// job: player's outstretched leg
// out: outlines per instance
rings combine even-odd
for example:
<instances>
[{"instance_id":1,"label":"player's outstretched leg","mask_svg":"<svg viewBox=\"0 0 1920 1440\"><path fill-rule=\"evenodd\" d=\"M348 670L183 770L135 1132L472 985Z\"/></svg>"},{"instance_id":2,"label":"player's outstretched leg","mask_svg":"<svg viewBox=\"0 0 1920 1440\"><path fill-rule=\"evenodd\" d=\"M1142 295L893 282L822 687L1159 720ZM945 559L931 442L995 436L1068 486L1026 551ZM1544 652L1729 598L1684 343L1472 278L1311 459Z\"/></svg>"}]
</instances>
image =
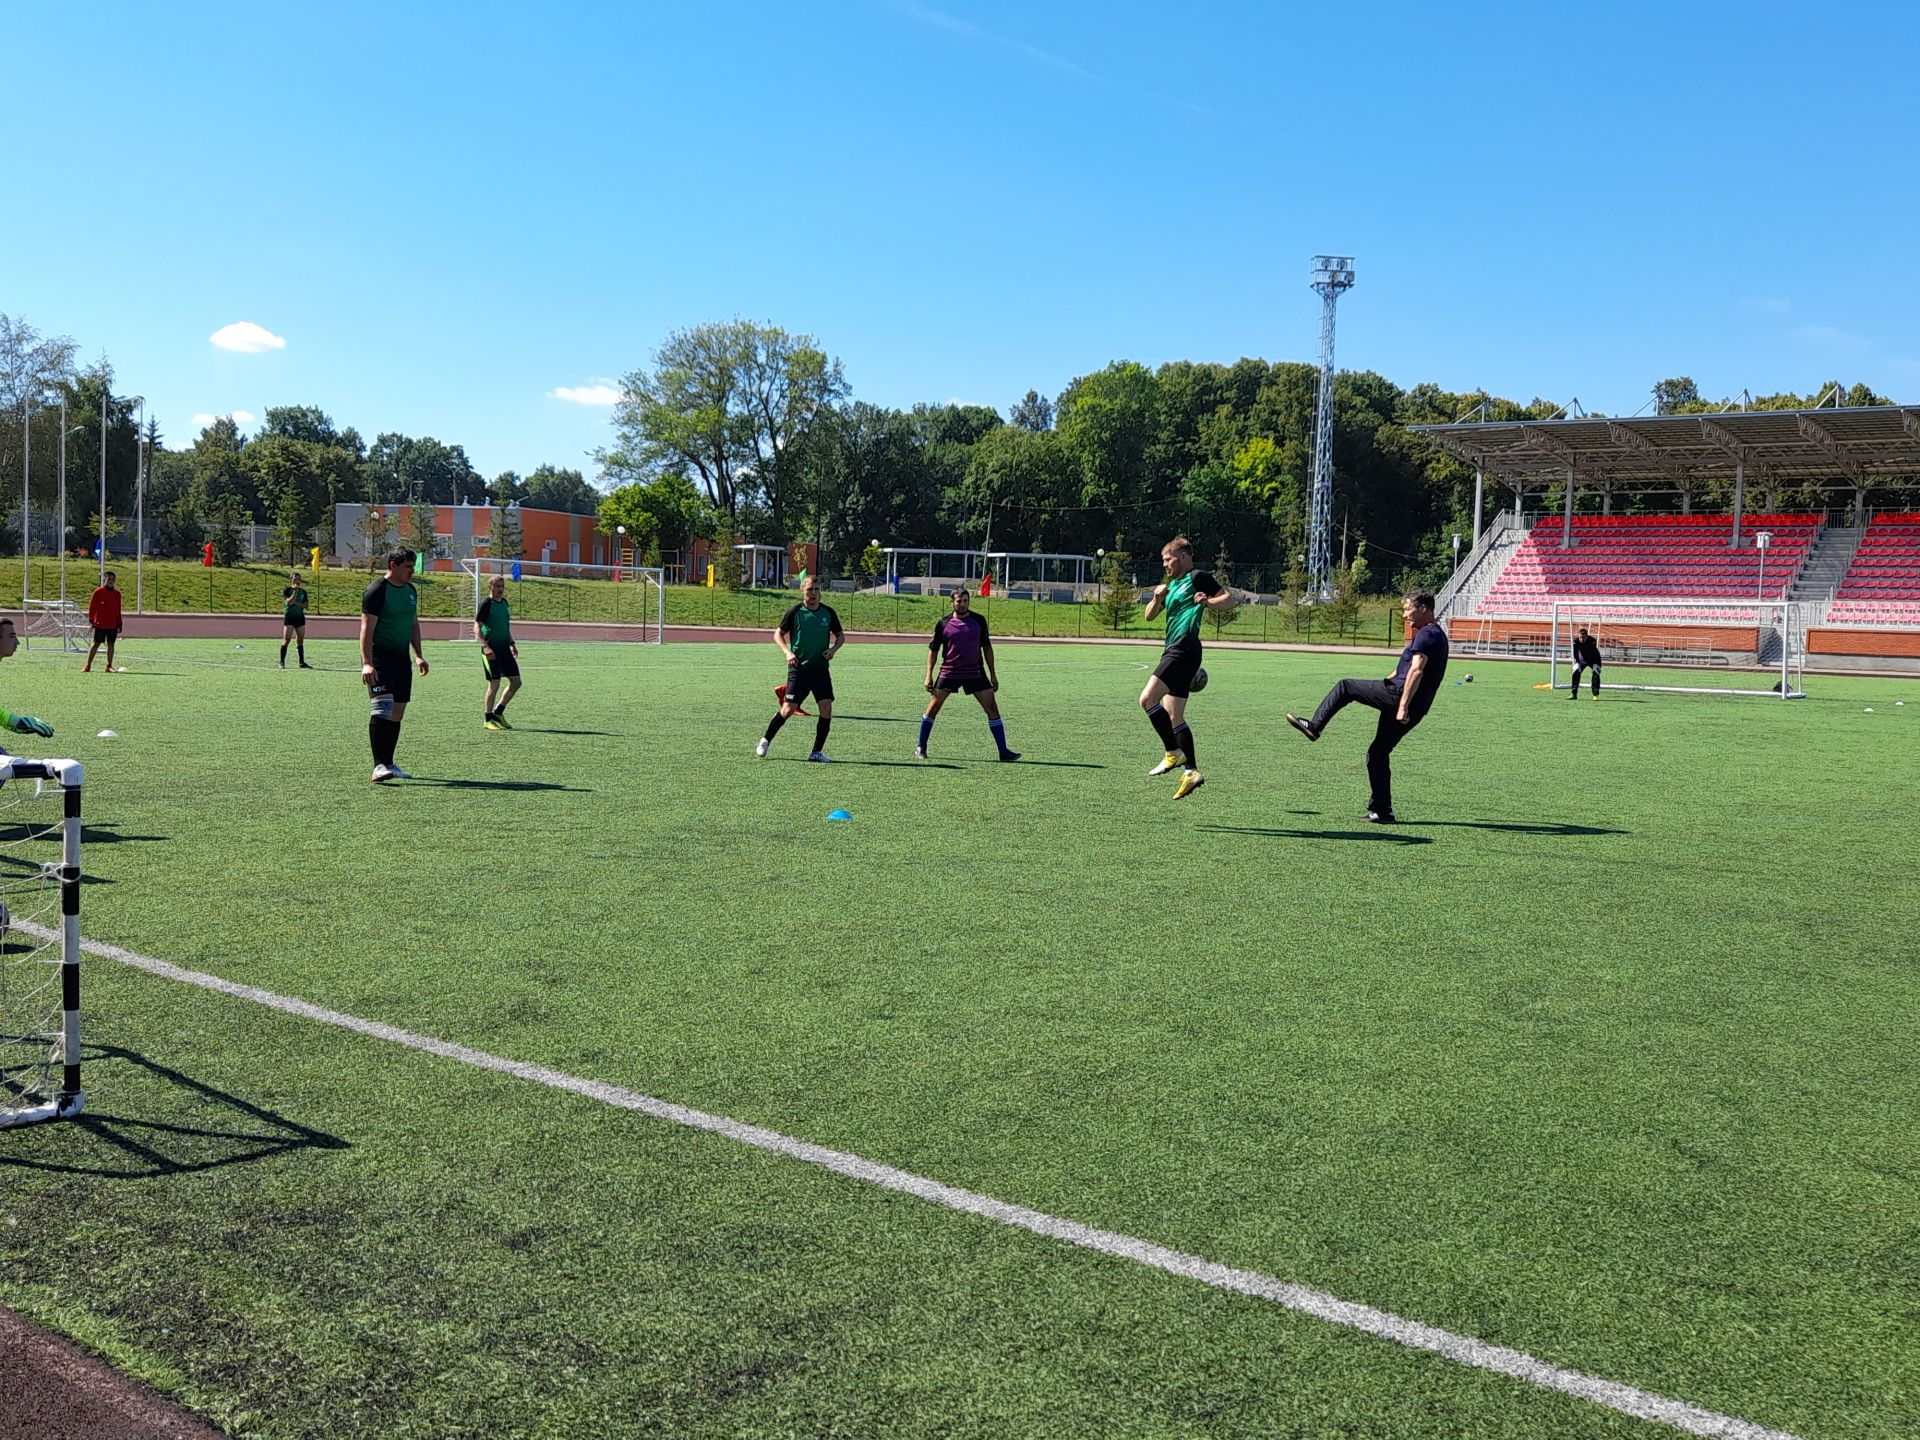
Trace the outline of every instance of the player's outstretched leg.
<instances>
[{"instance_id":1,"label":"player's outstretched leg","mask_svg":"<svg viewBox=\"0 0 1920 1440\"><path fill-rule=\"evenodd\" d=\"M515 675L508 678L505 692L494 709L494 718L504 730L513 728L507 721L505 712L508 705L513 699L521 687L522 682L519 676Z\"/></svg>"},{"instance_id":2,"label":"player's outstretched leg","mask_svg":"<svg viewBox=\"0 0 1920 1440\"><path fill-rule=\"evenodd\" d=\"M831 701L822 699L817 701L819 712L816 722L816 731L813 750L809 755L809 760L824 762L830 758L825 754L826 743L831 726Z\"/></svg>"},{"instance_id":3,"label":"player's outstretched leg","mask_svg":"<svg viewBox=\"0 0 1920 1440\"><path fill-rule=\"evenodd\" d=\"M913 756L918 759L928 759L928 744L935 721L950 692L936 688L930 692L929 702L919 724L918 737Z\"/></svg>"},{"instance_id":4,"label":"player's outstretched leg","mask_svg":"<svg viewBox=\"0 0 1920 1440\"><path fill-rule=\"evenodd\" d=\"M1000 714L995 693L991 690L981 690L976 695L986 715L990 732L995 743L999 758L1003 763L1019 760L1019 752L1011 751L1007 744L1004 721Z\"/></svg>"}]
</instances>

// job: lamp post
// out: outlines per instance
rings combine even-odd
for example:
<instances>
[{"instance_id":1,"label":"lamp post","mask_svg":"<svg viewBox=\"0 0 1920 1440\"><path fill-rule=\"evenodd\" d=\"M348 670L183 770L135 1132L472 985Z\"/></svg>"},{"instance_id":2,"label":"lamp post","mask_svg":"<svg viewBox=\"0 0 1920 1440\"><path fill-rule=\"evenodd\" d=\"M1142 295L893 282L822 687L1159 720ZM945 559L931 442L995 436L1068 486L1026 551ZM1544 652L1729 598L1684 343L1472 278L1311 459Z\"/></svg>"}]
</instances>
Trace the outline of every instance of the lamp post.
<instances>
[{"instance_id":1,"label":"lamp post","mask_svg":"<svg viewBox=\"0 0 1920 1440\"><path fill-rule=\"evenodd\" d=\"M1755 533L1754 541L1759 561L1759 573L1757 599L1765 600L1764 572L1766 553L1770 545L1772 537L1771 532L1762 530Z\"/></svg>"},{"instance_id":2,"label":"lamp post","mask_svg":"<svg viewBox=\"0 0 1920 1440\"><path fill-rule=\"evenodd\" d=\"M1462 536L1457 532L1452 535L1453 565L1454 570L1457 574L1459 562Z\"/></svg>"}]
</instances>

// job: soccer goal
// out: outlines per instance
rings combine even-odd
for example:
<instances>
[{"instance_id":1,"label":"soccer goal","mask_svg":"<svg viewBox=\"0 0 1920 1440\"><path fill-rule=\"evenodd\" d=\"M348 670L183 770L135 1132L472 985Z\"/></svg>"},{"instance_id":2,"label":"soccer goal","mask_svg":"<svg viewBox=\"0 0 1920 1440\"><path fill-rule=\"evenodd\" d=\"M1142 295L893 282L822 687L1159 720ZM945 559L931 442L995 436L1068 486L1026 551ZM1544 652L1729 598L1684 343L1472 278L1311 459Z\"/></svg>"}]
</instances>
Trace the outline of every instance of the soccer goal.
<instances>
[{"instance_id":1,"label":"soccer goal","mask_svg":"<svg viewBox=\"0 0 1920 1440\"><path fill-rule=\"evenodd\" d=\"M28 599L24 601L26 623L25 642L30 649L34 638L55 640L62 651L79 652L86 650L91 631L85 611L75 602L58 599Z\"/></svg>"},{"instance_id":2,"label":"soccer goal","mask_svg":"<svg viewBox=\"0 0 1920 1440\"><path fill-rule=\"evenodd\" d=\"M665 571L661 567L573 564L536 560L475 557L461 560L461 569L471 577L472 595L466 618L476 613L493 577L505 579L508 603L514 620L588 623L639 627L639 638L649 643L664 643L665 618ZM470 625L463 627L459 638L468 642L474 639Z\"/></svg>"},{"instance_id":3,"label":"soccer goal","mask_svg":"<svg viewBox=\"0 0 1920 1440\"><path fill-rule=\"evenodd\" d=\"M1733 600L1716 601L1607 599L1553 601L1549 645L1549 688L1565 689L1572 676L1572 645L1581 628L1589 629L1604 662L1604 689L1803 699L1804 617L1800 606L1789 601Z\"/></svg>"},{"instance_id":4,"label":"soccer goal","mask_svg":"<svg viewBox=\"0 0 1920 1440\"><path fill-rule=\"evenodd\" d=\"M34 760L0 754L0 1128L71 1117L82 1110L79 980L80 934L82 765L71 759Z\"/></svg>"}]
</instances>

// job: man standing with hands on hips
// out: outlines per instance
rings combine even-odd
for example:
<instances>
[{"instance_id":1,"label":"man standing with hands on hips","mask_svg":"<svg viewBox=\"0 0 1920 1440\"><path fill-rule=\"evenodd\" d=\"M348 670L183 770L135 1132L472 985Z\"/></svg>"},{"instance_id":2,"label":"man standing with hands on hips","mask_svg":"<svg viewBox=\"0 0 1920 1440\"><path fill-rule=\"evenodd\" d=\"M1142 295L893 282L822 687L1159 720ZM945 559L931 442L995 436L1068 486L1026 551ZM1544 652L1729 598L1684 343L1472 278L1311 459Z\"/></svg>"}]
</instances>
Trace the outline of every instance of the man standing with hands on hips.
<instances>
[{"instance_id":1,"label":"man standing with hands on hips","mask_svg":"<svg viewBox=\"0 0 1920 1440\"><path fill-rule=\"evenodd\" d=\"M418 593L412 583L417 558L411 549L396 549L388 555L385 576L372 582L363 596L360 639L362 683L369 687L371 713L369 732L374 761L373 782L413 778L393 762L402 720L411 695L413 672L408 660L409 648L417 658L418 673L425 677L429 668L422 649L418 613Z\"/></svg>"}]
</instances>

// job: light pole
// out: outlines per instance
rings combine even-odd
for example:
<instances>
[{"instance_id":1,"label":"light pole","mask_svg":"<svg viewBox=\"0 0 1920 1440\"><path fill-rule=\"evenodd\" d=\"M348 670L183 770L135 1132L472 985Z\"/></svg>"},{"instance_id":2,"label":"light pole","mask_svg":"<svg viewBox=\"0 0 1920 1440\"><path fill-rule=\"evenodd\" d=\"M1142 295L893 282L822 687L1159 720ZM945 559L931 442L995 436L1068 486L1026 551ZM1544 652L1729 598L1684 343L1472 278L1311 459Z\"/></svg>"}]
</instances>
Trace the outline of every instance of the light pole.
<instances>
[{"instance_id":1,"label":"light pole","mask_svg":"<svg viewBox=\"0 0 1920 1440\"><path fill-rule=\"evenodd\" d=\"M1759 574L1757 599L1765 600L1764 570L1766 554L1772 539L1771 532L1762 530L1755 533L1754 541L1759 561Z\"/></svg>"},{"instance_id":2,"label":"light pole","mask_svg":"<svg viewBox=\"0 0 1920 1440\"><path fill-rule=\"evenodd\" d=\"M110 386L106 381L103 368L101 403L101 426L100 441L99 502L97 533L97 552L100 573L99 582L104 587L107 564L105 544L107 518L107 449L108 421L110 406Z\"/></svg>"},{"instance_id":3,"label":"light pole","mask_svg":"<svg viewBox=\"0 0 1920 1440\"><path fill-rule=\"evenodd\" d=\"M1459 533L1453 533L1452 538L1453 560L1453 567L1456 574L1458 569L1462 537Z\"/></svg>"},{"instance_id":4,"label":"light pole","mask_svg":"<svg viewBox=\"0 0 1920 1440\"><path fill-rule=\"evenodd\" d=\"M143 614L144 504L144 491L149 459L144 417L144 397L138 397L139 407L136 434L136 614Z\"/></svg>"}]
</instances>

